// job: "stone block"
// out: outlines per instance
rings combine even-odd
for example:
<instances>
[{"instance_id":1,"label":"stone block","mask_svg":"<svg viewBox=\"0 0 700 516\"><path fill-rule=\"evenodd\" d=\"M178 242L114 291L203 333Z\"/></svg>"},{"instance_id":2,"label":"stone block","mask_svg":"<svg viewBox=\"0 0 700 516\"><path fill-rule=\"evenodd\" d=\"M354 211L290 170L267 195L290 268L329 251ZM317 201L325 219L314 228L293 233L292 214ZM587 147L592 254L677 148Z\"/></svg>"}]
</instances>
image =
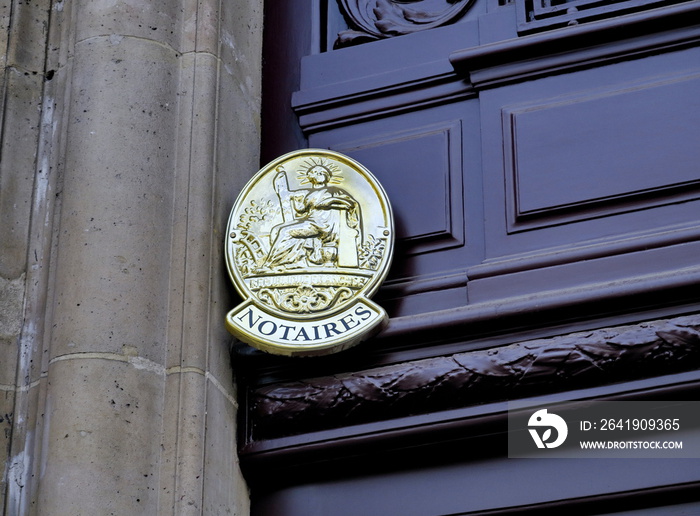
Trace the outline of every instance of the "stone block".
<instances>
[{"instance_id":1,"label":"stone block","mask_svg":"<svg viewBox=\"0 0 700 516\"><path fill-rule=\"evenodd\" d=\"M44 444L39 504L42 513L54 516L148 514L157 514L162 425L162 412L164 377L162 373L114 360L76 357L54 361L50 366L48 380L51 386L47 397L46 424L48 431Z\"/></svg>"},{"instance_id":2,"label":"stone block","mask_svg":"<svg viewBox=\"0 0 700 516\"><path fill-rule=\"evenodd\" d=\"M0 475L0 507L5 507L5 499L8 489L7 483L12 477L11 475L13 466L10 449L12 432L14 404L15 394L13 389L8 389L0 383L0 459L5 466L3 475Z\"/></svg>"},{"instance_id":3,"label":"stone block","mask_svg":"<svg viewBox=\"0 0 700 516\"><path fill-rule=\"evenodd\" d=\"M236 455L236 430L235 426L237 407L228 393L221 390L220 386L210 381L207 386L207 422L205 460L205 471L217 473L210 476L204 487L204 495L203 514L225 514L244 515L249 514L249 504L248 489L240 471L238 460L232 460Z\"/></svg>"},{"instance_id":4,"label":"stone block","mask_svg":"<svg viewBox=\"0 0 700 516\"><path fill-rule=\"evenodd\" d=\"M220 2L211 0L182 0L183 12L183 19L181 49L183 54L192 52L203 53L208 53L214 56L218 56L218 36L220 28Z\"/></svg>"},{"instance_id":5,"label":"stone block","mask_svg":"<svg viewBox=\"0 0 700 516\"><path fill-rule=\"evenodd\" d=\"M28 385L23 385L14 392L14 409L7 405L8 412L3 412L3 418L11 425L11 441L8 448L6 506L7 514L35 514L27 509L31 504L30 498L36 495L36 488L40 479L40 475L35 474L40 463L40 443L42 443L44 413L43 412L47 382L44 377ZM5 430L6 436L9 430Z\"/></svg>"},{"instance_id":6,"label":"stone block","mask_svg":"<svg viewBox=\"0 0 700 516\"><path fill-rule=\"evenodd\" d=\"M75 7L79 13L76 19L74 28L75 40L79 43L94 38L102 38L105 34L115 43L130 37L158 42L179 51L180 36L179 31L181 12L180 2L175 2L168 0L153 0L146 2L135 0L80 0Z\"/></svg>"},{"instance_id":7,"label":"stone block","mask_svg":"<svg viewBox=\"0 0 700 516\"><path fill-rule=\"evenodd\" d=\"M0 6L0 33L8 35L10 26L12 9L11 6L11 2L3 2ZM3 69L7 63L7 55L8 43L7 38L0 38L0 65Z\"/></svg>"},{"instance_id":8,"label":"stone block","mask_svg":"<svg viewBox=\"0 0 700 516\"><path fill-rule=\"evenodd\" d=\"M25 271L26 265L29 228L36 168L36 159L39 128L41 120L41 102L43 76L22 71L18 69L9 69L5 75L7 93L6 91L3 131L0 153L3 157L0 161L0 218L3 222L0 226L0 241L3 247L0 256L0 276L7 278L17 278Z\"/></svg>"},{"instance_id":9,"label":"stone block","mask_svg":"<svg viewBox=\"0 0 700 516\"><path fill-rule=\"evenodd\" d=\"M171 254L184 253L184 249L171 249L177 125L179 57L173 50L150 41L125 38L117 44L106 37L91 39L76 45L68 128L57 265L61 273L57 280L55 303L56 323L52 356L85 351L122 352L126 345L132 353L163 364L170 276Z\"/></svg>"},{"instance_id":10,"label":"stone block","mask_svg":"<svg viewBox=\"0 0 700 516\"><path fill-rule=\"evenodd\" d=\"M261 2L223 2L221 8L220 57L227 72L233 75L243 87L252 90L256 89L259 75L260 61L262 54L262 14L263 6Z\"/></svg>"},{"instance_id":11,"label":"stone block","mask_svg":"<svg viewBox=\"0 0 700 516\"><path fill-rule=\"evenodd\" d=\"M195 113L195 117L181 119L177 152L178 171L174 186L173 247L182 251L173 255L171 266L170 322L172 339L168 342L168 367L195 367L203 371L206 366L206 346L208 335L209 294L211 279L210 267L212 243L211 213L214 158L215 128L203 114L216 112L217 59L208 54L184 54L181 59L181 80L180 113Z\"/></svg>"},{"instance_id":12,"label":"stone block","mask_svg":"<svg viewBox=\"0 0 700 516\"><path fill-rule=\"evenodd\" d=\"M39 75L43 74L45 58L45 47L51 2L47 0L38 0L29 2L15 1L11 12L6 14L10 16L9 23L8 58L7 64L24 72ZM0 7L0 11L9 10L8 2L3 2L4 7ZM5 15L1 11L0 16Z\"/></svg>"},{"instance_id":13,"label":"stone block","mask_svg":"<svg viewBox=\"0 0 700 516\"><path fill-rule=\"evenodd\" d=\"M202 500L202 488L205 476L203 453L206 411L206 380L203 371L189 370L179 370L168 373L164 407L167 423L164 428L164 456L168 457L168 463L164 463L160 489L162 493L161 506L164 514L201 514Z\"/></svg>"},{"instance_id":14,"label":"stone block","mask_svg":"<svg viewBox=\"0 0 700 516\"><path fill-rule=\"evenodd\" d=\"M14 386L16 381L16 368L18 356L18 345L23 321L22 312L25 286L24 281L24 276L14 280L6 280L0 276L0 358L0 390L5 386Z\"/></svg>"}]
</instances>

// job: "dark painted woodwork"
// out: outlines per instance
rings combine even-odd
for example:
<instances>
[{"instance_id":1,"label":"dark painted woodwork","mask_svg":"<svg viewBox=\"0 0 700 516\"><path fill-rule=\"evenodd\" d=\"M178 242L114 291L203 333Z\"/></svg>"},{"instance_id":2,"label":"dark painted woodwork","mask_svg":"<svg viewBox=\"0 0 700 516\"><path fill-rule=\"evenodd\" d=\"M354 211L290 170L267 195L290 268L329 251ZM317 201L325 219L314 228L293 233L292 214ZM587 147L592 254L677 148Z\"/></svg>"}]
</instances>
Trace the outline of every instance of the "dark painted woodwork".
<instances>
[{"instance_id":1,"label":"dark painted woodwork","mask_svg":"<svg viewBox=\"0 0 700 516\"><path fill-rule=\"evenodd\" d=\"M465 445L465 451L470 460L506 455L506 438L508 401L492 402L416 415L406 415L400 418L349 425L343 427L312 431L301 434L251 441L243 446L242 460L251 473L251 481L262 481L270 476L274 469L309 472L308 468L325 461L332 467L354 457L365 457L374 452L389 452L411 449L425 462L435 450L448 451L455 441L486 442L495 439L503 439L492 449L482 449L481 445ZM572 390L565 396L556 393L539 395L519 400L519 406L599 400L611 401L676 400L696 400L700 391L700 372L695 371ZM700 460L682 461L697 469ZM299 479L292 477L289 483L299 483ZM425 447L425 454L417 453L420 447Z\"/></svg>"},{"instance_id":2,"label":"dark painted woodwork","mask_svg":"<svg viewBox=\"0 0 700 516\"><path fill-rule=\"evenodd\" d=\"M435 0L421 1L391 0L338 0L342 11L350 21L352 28L340 32L335 43L335 48L418 32L431 29L457 21L462 17L472 4L474 0Z\"/></svg>"},{"instance_id":3,"label":"dark painted woodwork","mask_svg":"<svg viewBox=\"0 0 700 516\"><path fill-rule=\"evenodd\" d=\"M418 34L309 57L302 63L302 84L292 100L311 146L328 147L349 153L367 164L390 189L403 186L401 194L393 193L402 260L397 260L383 296L393 317L412 316L425 311L504 300L548 290L564 292L573 288L607 289L606 283L626 277L629 282L650 274L669 274L694 266L691 248L666 243L684 233L690 246L695 234L697 145L689 135L697 133L695 77L677 65L699 59L693 47L697 31L697 4L685 4L629 16L616 24L611 20L536 35L480 45L472 20ZM421 131L429 134L438 127L450 135L440 157L436 138L416 138ZM621 61L628 75L601 66ZM656 249L652 252L631 256L643 246ZM400 64L394 57L400 51L409 57ZM671 155L676 167L671 171L664 165ZM654 211L655 228L649 224L650 209ZM457 74L447 68L446 52ZM461 51L453 47L466 44L472 48ZM446 209L439 207L438 195L442 196ZM540 76L541 85L528 80ZM368 47L373 58L367 65Z\"/></svg>"},{"instance_id":4,"label":"dark painted woodwork","mask_svg":"<svg viewBox=\"0 0 700 516\"><path fill-rule=\"evenodd\" d=\"M312 30L310 20L317 15L310 0L296 0L292 2L264 2L264 18L265 36L263 42L263 69L261 123L265 136L261 143L261 160L263 165L283 154L307 146L306 138L300 128L296 117L291 107L291 95L299 88L300 78L300 68L299 63L302 57L311 53L313 48L318 45L318 33ZM300 20L305 20L304 30L296 30L300 25Z\"/></svg>"},{"instance_id":5,"label":"dark painted woodwork","mask_svg":"<svg viewBox=\"0 0 700 516\"><path fill-rule=\"evenodd\" d=\"M688 503L682 509L693 515L700 501L698 460L626 460L506 459L507 403L495 403L381 423L366 424L253 443L243 450L242 463L253 491L256 514L324 514L342 515L361 514L442 515L465 514L516 514L520 511L561 510L561 514L611 514L616 511L660 507L649 514L662 515L673 514L673 504ZM572 391L566 399L573 400L697 399L700 389L700 376L697 371L663 378L664 387L659 387L656 380L645 380ZM550 395L531 399L533 406L554 401L556 397ZM658 494L651 503L649 493Z\"/></svg>"},{"instance_id":6,"label":"dark painted woodwork","mask_svg":"<svg viewBox=\"0 0 700 516\"><path fill-rule=\"evenodd\" d=\"M609 328L517 343L512 345L409 362L367 370L274 384L256 389L252 394L250 411L253 440L259 440L440 411L493 401L517 399L544 393L551 393L694 370L700 366L700 316L690 316L668 321L652 321L637 325Z\"/></svg>"},{"instance_id":7,"label":"dark painted woodwork","mask_svg":"<svg viewBox=\"0 0 700 516\"><path fill-rule=\"evenodd\" d=\"M267 495L260 501L253 497L253 516L272 515L306 516L310 514L341 516L481 516L531 515L546 516L609 516L685 516L697 514L700 505L697 500L698 482L684 480L686 471L674 471L671 463L637 462L638 474L630 474L630 468L621 462L601 461L600 468L606 475L597 475L575 463L569 462L555 466L548 464L520 463L518 468L508 469L505 463L494 462L488 470L478 467L446 467L435 470L405 471L400 479L392 482L380 475L320 483L314 488L291 488ZM613 493L606 492L603 479L609 476L617 478L624 491ZM524 477L537 479L542 483L525 490L520 486ZM669 485L649 486L652 480L669 479ZM576 494L563 500L556 497L566 490ZM463 506L472 506L474 510L462 511ZM503 502L513 502L507 507L503 507ZM434 480L427 483L426 476Z\"/></svg>"},{"instance_id":8,"label":"dark painted woodwork","mask_svg":"<svg viewBox=\"0 0 700 516\"><path fill-rule=\"evenodd\" d=\"M449 59L460 74L468 75L470 83L477 89L500 86L510 83L577 70L613 64L675 50L697 46L700 20L700 6L695 2L689 2L656 10L597 22L518 38L505 38L481 45L469 45L453 51ZM569 83L570 90L580 89L573 83ZM653 67L646 70L649 76L653 76ZM608 75L615 76L615 71L607 70ZM685 60L686 65L693 61Z\"/></svg>"},{"instance_id":9,"label":"dark painted woodwork","mask_svg":"<svg viewBox=\"0 0 700 516\"><path fill-rule=\"evenodd\" d=\"M518 31L520 35L562 27L570 26L622 15L638 12L682 2L686 0L553 0L534 1L530 0L516 2L518 25Z\"/></svg>"},{"instance_id":10,"label":"dark painted woodwork","mask_svg":"<svg viewBox=\"0 0 700 516\"><path fill-rule=\"evenodd\" d=\"M637 0L508 1L496 0L457 1L295 0L266 2L262 161L302 146L329 148L351 155L371 169L390 194L397 226L397 251L389 278L376 297L392 318L382 334L343 354L310 360L288 360L237 345L234 363L241 388L241 462L253 494L253 513L259 516L327 515L598 514L668 515L700 512L700 468L697 461L535 461L506 459L506 399L525 399L535 403L573 399L699 399L698 316L700 312L700 171L699 167L700 5L697 1ZM422 30L402 11L453 5L457 17ZM332 50L337 33L343 32L350 47ZM350 6L364 9L362 20L341 13Z\"/></svg>"}]
</instances>

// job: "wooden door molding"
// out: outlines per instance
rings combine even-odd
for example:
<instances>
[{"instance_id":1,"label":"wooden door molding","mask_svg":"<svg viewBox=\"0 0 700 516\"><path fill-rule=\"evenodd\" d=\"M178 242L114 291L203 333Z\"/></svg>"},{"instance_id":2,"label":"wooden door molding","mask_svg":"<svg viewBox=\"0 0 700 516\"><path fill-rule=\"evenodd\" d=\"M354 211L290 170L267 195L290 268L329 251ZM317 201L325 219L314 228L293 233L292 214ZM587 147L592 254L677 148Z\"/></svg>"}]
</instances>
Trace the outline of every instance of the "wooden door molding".
<instances>
[{"instance_id":1,"label":"wooden door molding","mask_svg":"<svg viewBox=\"0 0 700 516\"><path fill-rule=\"evenodd\" d=\"M692 370L700 366L700 314L667 320L659 320L515 343L508 346L460 353L365 370L263 386L252 392L251 409L253 440L265 439L458 408L481 403L515 399L547 392L557 392Z\"/></svg>"}]
</instances>

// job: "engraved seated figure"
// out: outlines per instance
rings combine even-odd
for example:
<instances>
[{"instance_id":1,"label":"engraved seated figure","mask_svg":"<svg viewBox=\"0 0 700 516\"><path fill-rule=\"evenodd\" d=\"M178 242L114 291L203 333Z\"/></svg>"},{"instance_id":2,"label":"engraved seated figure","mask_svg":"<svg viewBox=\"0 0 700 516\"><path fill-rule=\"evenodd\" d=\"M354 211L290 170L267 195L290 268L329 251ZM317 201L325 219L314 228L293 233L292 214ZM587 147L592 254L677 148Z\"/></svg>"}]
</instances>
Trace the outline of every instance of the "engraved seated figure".
<instances>
[{"instance_id":1,"label":"engraved seated figure","mask_svg":"<svg viewBox=\"0 0 700 516\"><path fill-rule=\"evenodd\" d=\"M328 185L334 177L330 164L314 163L303 173L304 182L309 182L313 188L290 191L286 174L282 167L278 167L274 182L275 190L280 200L282 210L283 222L272 229L270 236L271 247L260 267L259 271L296 269L315 266L322 267L358 267L356 239L361 230L360 207L356 200L343 189Z\"/></svg>"}]
</instances>

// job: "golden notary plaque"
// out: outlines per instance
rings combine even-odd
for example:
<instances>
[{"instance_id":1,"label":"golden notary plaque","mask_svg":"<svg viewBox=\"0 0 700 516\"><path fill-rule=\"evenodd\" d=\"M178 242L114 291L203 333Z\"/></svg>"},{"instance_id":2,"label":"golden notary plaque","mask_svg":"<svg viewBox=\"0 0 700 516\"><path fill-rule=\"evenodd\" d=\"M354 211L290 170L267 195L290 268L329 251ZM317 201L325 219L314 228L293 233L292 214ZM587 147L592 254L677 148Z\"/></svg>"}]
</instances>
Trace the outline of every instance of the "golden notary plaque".
<instances>
[{"instance_id":1,"label":"golden notary plaque","mask_svg":"<svg viewBox=\"0 0 700 516\"><path fill-rule=\"evenodd\" d=\"M393 217L386 193L371 172L351 158L330 150L304 149L281 156L260 170L242 190L232 210L228 223L225 249L228 272L244 302L229 312L226 318L227 329L240 340L266 352L291 356L303 356L329 354L353 346L379 331L388 322L385 311L369 299L385 279L392 259L394 236Z\"/></svg>"}]
</instances>

